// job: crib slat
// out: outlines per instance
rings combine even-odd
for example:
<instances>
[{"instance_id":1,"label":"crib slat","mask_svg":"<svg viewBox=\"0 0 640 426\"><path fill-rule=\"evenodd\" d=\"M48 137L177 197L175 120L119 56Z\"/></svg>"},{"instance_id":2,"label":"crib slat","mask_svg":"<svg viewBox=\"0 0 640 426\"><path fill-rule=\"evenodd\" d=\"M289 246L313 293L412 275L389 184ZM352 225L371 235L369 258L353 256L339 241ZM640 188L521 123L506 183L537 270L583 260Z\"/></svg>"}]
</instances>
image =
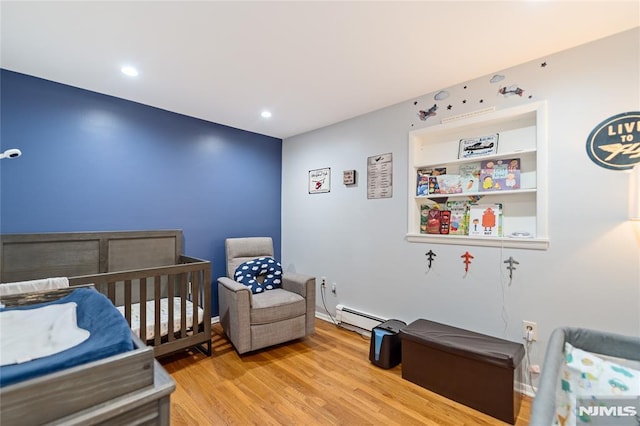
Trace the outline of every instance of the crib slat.
<instances>
[{"instance_id":1,"label":"crib slat","mask_svg":"<svg viewBox=\"0 0 640 426\"><path fill-rule=\"evenodd\" d=\"M143 276L140 280L139 288L140 320L140 338L143 342L147 342L147 324L146 311L147 289L147 278Z\"/></svg>"},{"instance_id":2,"label":"crib slat","mask_svg":"<svg viewBox=\"0 0 640 426\"><path fill-rule=\"evenodd\" d=\"M174 302L173 304L174 296L175 284L176 276L171 274L168 277L168 289L167 293L168 311L168 332L167 337L168 341L172 341L175 339L174 330Z\"/></svg>"},{"instance_id":3,"label":"crib slat","mask_svg":"<svg viewBox=\"0 0 640 426\"><path fill-rule=\"evenodd\" d=\"M182 339L187 336L187 326L186 319L187 321L186 304L188 295L187 290L187 284L186 277L183 273L181 276L180 288L180 292L181 296L180 299L181 321L181 329L180 331Z\"/></svg>"},{"instance_id":4,"label":"crib slat","mask_svg":"<svg viewBox=\"0 0 640 426\"><path fill-rule=\"evenodd\" d=\"M108 285L107 296L114 306L116 305L116 282L111 281L106 284Z\"/></svg>"},{"instance_id":5,"label":"crib slat","mask_svg":"<svg viewBox=\"0 0 640 426\"><path fill-rule=\"evenodd\" d=\"M104 282L102 283L96 284L96 287L99 292L107 296L108 294L108 283Z\"/></svg>"},{"instance_id":6,"label":"crib slat","mask_svg":"<svg viewBox=\"0 0 640 426\"><path fill-rule=\"evenodd\" d=\"M197 271L192 273L192 283L193 287L192 292L193 321L193 325L194 335L197 331L199 326L198 316L199 318L199 313L198 309L199 305L199 299L201 280L201 275L199 271Z\"/></svg>"},{"instance_id":7,"label":"crib slat","mask_svg":"<svg viewBox=\"0 0 640 426\"><path fill-rule=\"evenodd\" d=\"M161 276L156 275L154 281L154 300L155 312L154 320L155 318L154 329L154 345L159 346L161 343L161 280Z\"/></svg>"},{"instance_id":8,"label":"crib slat","mask_svg":"<svg viewBox=\"0 0 640 426\"><path fill-rule=\"evenodd\" d=\"M125 318L130 326L131 324L131 306L132 302L131 289L131 280L125 280L124 287L124 306Z\"/></svg>"}]
</instances>

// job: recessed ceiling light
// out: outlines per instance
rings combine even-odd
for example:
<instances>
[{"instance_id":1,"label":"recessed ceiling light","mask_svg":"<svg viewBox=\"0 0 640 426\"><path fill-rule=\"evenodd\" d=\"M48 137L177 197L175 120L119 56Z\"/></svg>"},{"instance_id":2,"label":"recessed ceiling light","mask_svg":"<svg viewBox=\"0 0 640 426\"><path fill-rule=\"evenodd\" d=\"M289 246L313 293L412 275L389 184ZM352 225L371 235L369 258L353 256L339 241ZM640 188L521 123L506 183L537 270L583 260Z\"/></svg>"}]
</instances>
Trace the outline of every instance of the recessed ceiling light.
<instances>
[{"instance_id":1,"label":"recessed ceiling light","mask_svg":"<svg viewBox=\"0 0 640 426\"><path fill-rule=\"evenodd\" d=\"M138 76L139 72L134 67L128 66L123 66L121 69L122 73L126 74L125 75L133 77Z\"/></svg>"},{"instance_id":2,"label":"recessed ceiling light","mask_svg":"<svg viewBox=\"0 0 640 426\"><path fill-rule=\"evenodd\" d=\"M272 114L270 111L264 110L266 111L262 111L261 116L264 118L271 118Z\"/></svg>"}]
</instances>

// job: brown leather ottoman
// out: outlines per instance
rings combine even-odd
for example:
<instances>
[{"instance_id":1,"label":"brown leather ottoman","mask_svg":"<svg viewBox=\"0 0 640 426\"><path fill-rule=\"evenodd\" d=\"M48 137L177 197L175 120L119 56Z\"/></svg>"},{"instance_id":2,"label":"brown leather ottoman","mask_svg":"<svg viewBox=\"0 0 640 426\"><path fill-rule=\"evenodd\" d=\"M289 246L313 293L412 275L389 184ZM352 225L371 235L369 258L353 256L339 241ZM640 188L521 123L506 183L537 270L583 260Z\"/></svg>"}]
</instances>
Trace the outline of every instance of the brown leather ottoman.
<instances>
[{"instance_id":1,"label":"brown leather ottoman","mask_svg":"<svg viewBox=\"0 0 640 426\"><path fill-rule=\"evenodd\" d=\"M515 389L522 380L521 362L525 353L523 345L509 341L422 319L418 319L400 331L402 350L402 377L425 388L511 424L515 423L520 408L521 396Z\"/></svg>"}]
</instances>

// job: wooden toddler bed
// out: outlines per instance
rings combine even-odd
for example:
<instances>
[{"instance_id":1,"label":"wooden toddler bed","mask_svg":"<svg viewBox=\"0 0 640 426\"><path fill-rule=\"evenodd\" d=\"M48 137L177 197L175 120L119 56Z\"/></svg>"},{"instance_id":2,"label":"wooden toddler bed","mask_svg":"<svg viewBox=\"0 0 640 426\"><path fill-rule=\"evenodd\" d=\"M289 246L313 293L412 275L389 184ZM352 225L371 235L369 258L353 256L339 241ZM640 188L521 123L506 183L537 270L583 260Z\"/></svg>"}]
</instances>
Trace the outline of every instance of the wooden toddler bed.
<instances>
[{"instance_id":1,"label":"wooden toddler bed","mask_svg":"<svg viewBox=\"0 0 640 426\"><path fill-rule=\"evenodd\" d=\"M7 234L0 236L0 282L5 283L56 277L69 277L69 286L93 284L98 291L107 296L127 320L136 336L154 348L154 353L157 357L195 346L210 356L211 352L211 262L182 255L182 230L163 231L136 231L18 234Z\"/></svg>"},{"instance_id":2,"label":"wooden toddler bed","mask_svg":"<svg viewBox=\"0 0 640 426\"><path fill-rule=\"evenodd\" d=\"M175 383L154 358L153 349L143 344L128 328L123 318L107 299L90 286L79 287L1 297L3 320L3 334L13 342L6 320L33 310L30 316L38 316L40 311L57 306L63 309L72 304L77 316L77 326L89 333L88 339L62 352L15 363L14 358L4 359L0 371L1 422L8 425L53 424L77 425L96 424L137 424L170 425L170 395L175 389ZM12 344L3 345L3 356L13 353ZM37 346L32 343L27 345L29 355ZM68 328L60 328L59 333L65 334ZM51 333L51 329L44 327L45 334Z\"/></svg>"}]
</instances>

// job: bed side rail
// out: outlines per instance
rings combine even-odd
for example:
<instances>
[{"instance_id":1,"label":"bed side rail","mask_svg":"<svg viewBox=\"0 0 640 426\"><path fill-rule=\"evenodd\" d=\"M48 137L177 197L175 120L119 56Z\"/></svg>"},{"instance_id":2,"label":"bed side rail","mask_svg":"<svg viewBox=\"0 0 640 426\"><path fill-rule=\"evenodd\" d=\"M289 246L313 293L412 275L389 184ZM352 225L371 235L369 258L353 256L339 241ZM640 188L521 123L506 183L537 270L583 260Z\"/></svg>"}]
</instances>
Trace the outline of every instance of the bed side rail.
<instances>
[{"instance_id":1,"label":"bed side rail","mask_svg":"<svg viewBox=\"0 0 640 426\"><path fill-rule=\"evenodd\" d=\"M65 288L44 290L35 292L25 293L10 295L0 296L0 307L8 307L6 308L33 305L31 304L45 303L57 300L68 295L77 288L94 288L93 284L87 284L85 285L80 285L73 287L69 287Z\"/></svg>"}]
</instances>

